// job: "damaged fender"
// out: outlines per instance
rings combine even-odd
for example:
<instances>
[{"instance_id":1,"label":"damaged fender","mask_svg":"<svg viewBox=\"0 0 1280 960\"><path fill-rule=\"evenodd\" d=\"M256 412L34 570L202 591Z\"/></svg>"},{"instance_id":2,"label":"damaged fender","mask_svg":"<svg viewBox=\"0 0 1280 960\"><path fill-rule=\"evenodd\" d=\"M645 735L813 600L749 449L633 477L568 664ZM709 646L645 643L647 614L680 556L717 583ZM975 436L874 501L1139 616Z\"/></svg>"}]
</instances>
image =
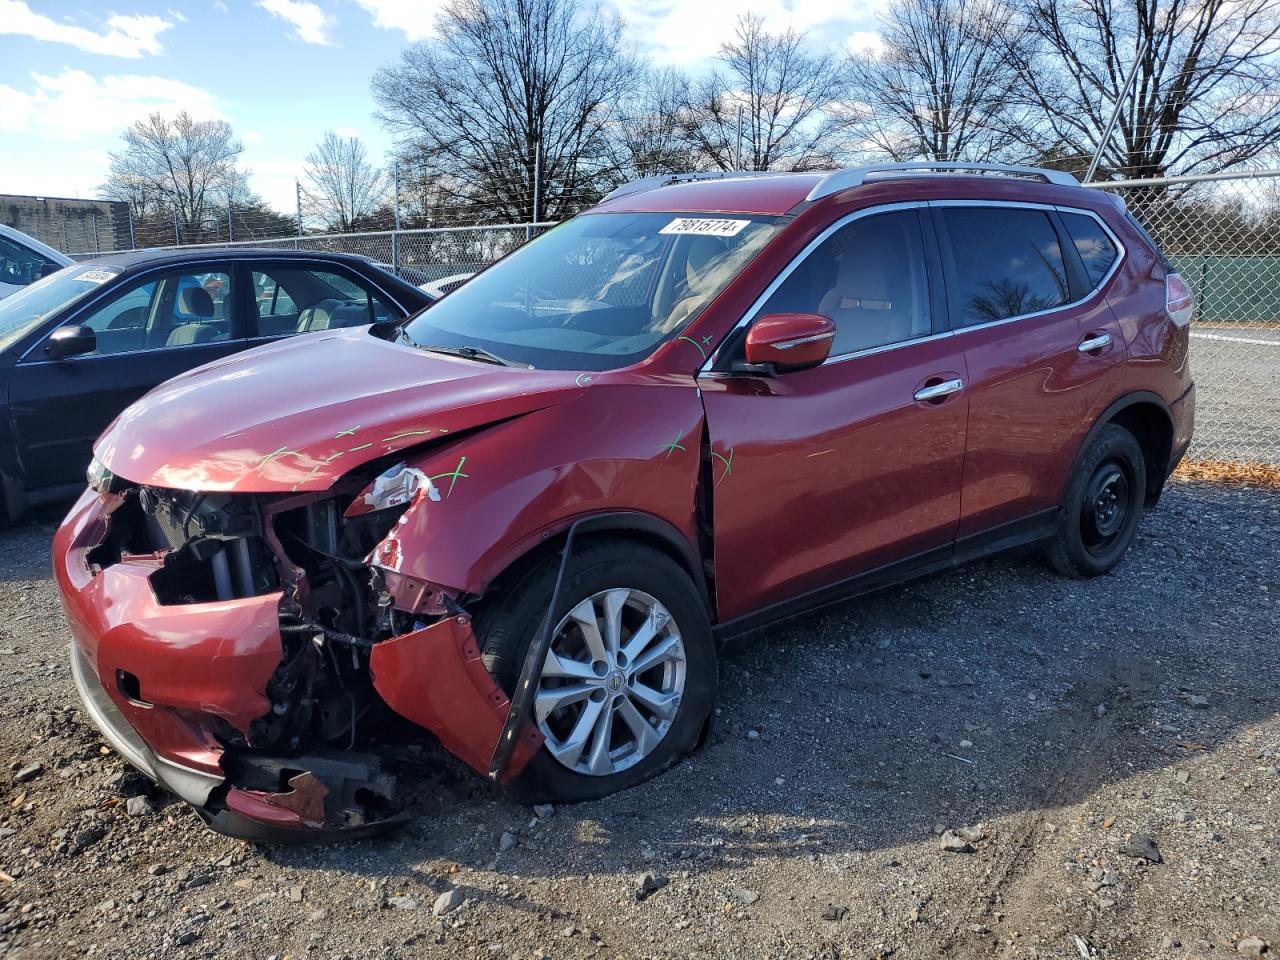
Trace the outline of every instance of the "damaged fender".
<instances>
[{"instance_id":1,"label":"damaged fender","mask_svg":"<svg viewBox=\"0 0 1280 960\"><path fill-rule=\"evenodd\" d=\"M490 760L508 717L511 702L494 681L485 666L467 615L449 616L436 623L380 643L372 651L370 664L374 687L392 709L435 734L445 748L486 777L489 773ZM502 779L505 783L517 777L542 744L544 738L534 727L526 724Z\"/></svg>"}]
</instances>

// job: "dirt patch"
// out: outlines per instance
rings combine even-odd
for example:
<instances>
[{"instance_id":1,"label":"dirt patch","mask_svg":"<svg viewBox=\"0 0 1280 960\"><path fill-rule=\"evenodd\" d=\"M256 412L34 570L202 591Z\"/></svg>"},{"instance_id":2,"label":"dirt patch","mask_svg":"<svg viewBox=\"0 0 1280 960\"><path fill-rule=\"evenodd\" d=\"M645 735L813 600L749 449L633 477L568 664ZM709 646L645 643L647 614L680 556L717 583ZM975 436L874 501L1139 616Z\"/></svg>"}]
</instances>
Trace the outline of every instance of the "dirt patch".
<instances>
[{"instance_id":1,"label":"dirt patch","mask_svg":"<svg viewBox=\"0 0 1280 960\"><path fill-rule=\"evenodd\" d=\"M399 768L417 802L412 825L393 837L326 847L255 847L209 834L182 804L153 793L108 750L78 710L65 659L66 634L48 572L48 525L0 534L0 775L0 953L9 957L302 958L828 958L1238 958L1248 950L1280 951L1280 727L1275 686L1280 673L1280 491L1174 482L1115 574L1087 582L1059 579L1032 558L984 563L745 639L724 652L717 728L699 755L657 780L604 801L537 812L510 802L426 741Z\"/></svg>"}]
</instances>

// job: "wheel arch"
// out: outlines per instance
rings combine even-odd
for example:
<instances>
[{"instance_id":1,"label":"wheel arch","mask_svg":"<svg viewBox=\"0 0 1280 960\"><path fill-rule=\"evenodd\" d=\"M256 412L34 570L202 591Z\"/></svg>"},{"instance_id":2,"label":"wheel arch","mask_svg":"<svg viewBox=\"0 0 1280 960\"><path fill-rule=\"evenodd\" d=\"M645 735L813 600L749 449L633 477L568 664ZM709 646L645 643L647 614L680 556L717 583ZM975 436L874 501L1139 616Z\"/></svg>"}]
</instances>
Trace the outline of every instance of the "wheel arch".
<instances>
[{"instance_id":1,"label":"wheel arch","mask_svg":"<svg viewBox=\"0 0 1280 960\"><path fill-rule=\"evenodd\" d=\"M518 555L491 579L487 593L494 588L500 589L517 580L531 568L563 548L569 528L576 523L575 546L579 546L587 539L608 538L638 542L652 547L663 553L689 575L709 617L714 620L708 587L697 550L675 526L660 517L638 511L608 511L575 518L562 522L554 532L547 531Z\"/></svg>"},{"instance_id":2,"label":"wheel arch","mask_svg":"<svg viewBox=\"0 0 1280 960\"><path fill-rule=\"evenodd\" d=\"M1168 475L1171 460L1174 428L1168 405L1158 394L1148 391L1136 391L1114 400L1096 420L1081 442L1072 464L1072 474L1094 440L1104 427L1110 424L1122 426L1136 438L1143 452L1147 475L1146 507L1153 507L1158 501Z\"/></svg>"}]
</instances>

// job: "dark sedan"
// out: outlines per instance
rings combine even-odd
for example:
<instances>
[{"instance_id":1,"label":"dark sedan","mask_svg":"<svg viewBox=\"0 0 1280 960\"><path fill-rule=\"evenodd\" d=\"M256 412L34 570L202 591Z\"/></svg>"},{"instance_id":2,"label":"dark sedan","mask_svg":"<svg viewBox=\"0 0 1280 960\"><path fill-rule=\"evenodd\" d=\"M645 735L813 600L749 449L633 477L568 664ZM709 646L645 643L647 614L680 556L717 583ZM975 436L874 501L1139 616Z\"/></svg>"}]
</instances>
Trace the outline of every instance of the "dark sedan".
<instances>
[{"instance_id":1,"label":"dark sedan","mask_svg":"<svg viewBox=\"0 0 1280 960\"><path fill-rule=\"evenodd\" d=\"M154 386L188 370L248 348L298 334L403 319L432 301L429 295L360 257L313 252L225 249L148 251L107 256L63 269L0 302L0 524L17 517L27 506L76 494L82 488L93 441L123 409Z\"/></svg>"}]
</instances>

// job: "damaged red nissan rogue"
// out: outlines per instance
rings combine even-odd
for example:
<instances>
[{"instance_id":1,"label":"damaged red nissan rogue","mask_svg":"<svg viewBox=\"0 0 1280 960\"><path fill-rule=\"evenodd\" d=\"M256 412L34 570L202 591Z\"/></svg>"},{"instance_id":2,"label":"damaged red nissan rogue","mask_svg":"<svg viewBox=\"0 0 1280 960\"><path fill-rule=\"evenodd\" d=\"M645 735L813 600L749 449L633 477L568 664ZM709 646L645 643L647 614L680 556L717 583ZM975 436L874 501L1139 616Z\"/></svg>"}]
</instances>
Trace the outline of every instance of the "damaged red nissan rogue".
<instances>
[{"instance_id":1,"label":"damaged red nissan rogue","mask_svg":"<svg viewBox=\"0 0 1280 960\"><path fill-rule=\"evenodd\" d=\"M196 807L215 830L260 839L378 830L397 820L394 776L381 762L388 741L430 735L473 769L531 799L573 801L601 796L651 777L693 750L704 733L717 689L716 640L868 591L1010 549L1038 546L1065 575L1096 576L1115 566L1191 439L1194 395L1187 359L1190 291L1117 198L1036 168L907 164L810 174L678 175L633 183L513 253L404 324L337 330L236 355L172 379L125 411L97 442L88 485L55 537L55 569L73 633L72 671L88 712L124 758Z\"/></svg>"}]
</instances>

